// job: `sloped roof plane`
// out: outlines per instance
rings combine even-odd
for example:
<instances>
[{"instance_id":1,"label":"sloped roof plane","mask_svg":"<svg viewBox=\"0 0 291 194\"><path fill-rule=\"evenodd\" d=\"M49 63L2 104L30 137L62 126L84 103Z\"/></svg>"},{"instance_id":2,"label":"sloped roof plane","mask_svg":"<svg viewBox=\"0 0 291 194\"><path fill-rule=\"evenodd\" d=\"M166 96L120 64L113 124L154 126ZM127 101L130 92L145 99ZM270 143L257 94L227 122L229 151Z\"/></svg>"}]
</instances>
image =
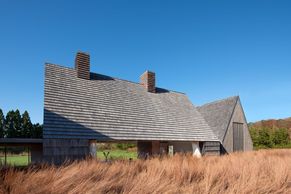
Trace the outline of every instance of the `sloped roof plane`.
<instances>
[{"instance_id":1,"label":"sloped roof plane","mask_svg":"<svg viewBox=\"0 0 291 194\"><path fill-rule=\"evenodd\" d=\"M147 92L140 84L93 73L90 73L90 80L81 79L77 77L75 69L60 66L51 64L46 64L45 69L45 91L44 114L44 138L79 138L103 140L169 140L176 141L218 141L218 139L207 123L185 94L158 88L156 93Z\"/></svg>"},{"instance_id":2,"label":"sloped roof plane","mask_svg":"<svg viewBox=\"0 0 291 194\"><path fill-rule=\"evenodd\" d=\"M225 99L216 101L197 107L198 112L199 111L218 138L221 143L224 139L224 137L227 131L228 127L230 121L235 107L238 101L239 97L238 96L234 96Z\"/></svg>"}]
</instances>

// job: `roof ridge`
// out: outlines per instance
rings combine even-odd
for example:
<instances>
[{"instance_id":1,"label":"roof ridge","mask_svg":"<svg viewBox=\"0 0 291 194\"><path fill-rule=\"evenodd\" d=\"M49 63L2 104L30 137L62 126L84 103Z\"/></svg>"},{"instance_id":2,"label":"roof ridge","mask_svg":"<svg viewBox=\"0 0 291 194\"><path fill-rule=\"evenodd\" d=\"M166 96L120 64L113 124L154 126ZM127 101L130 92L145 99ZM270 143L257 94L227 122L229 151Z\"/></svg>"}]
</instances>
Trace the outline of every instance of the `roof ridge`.
<instances>
[{"instance_id":1,"label":"roof ridge","mask_svg":"<svg viewBox=\"0 0 291 194\"><path fill-rule=\"evenodd\" d=\"M127 82L135 84L140 85L140 83L124 79L111 76L99 73L93 72L90 71L90 75L91 73L93 74L102 75L100 76L105 76L109 77L113 79ZM45 65L52 65L57 66L61 68L67 68L65 69L75 70L75 69L71 67L67 67L59 64L50 63L46 62ZM158 87L155 88L166 90L170 92L177 93L181 94L186 95L186 93L177 91L164 88Z\"/></svg>"},{"instance_id":2,"label":"roof ridge","mask_svg":"<svg viewBox=\"0 0 291 194\"><path fill-rule=\"evenodd\" d=\"M232 118L235 111L236 106L238 102L238 98L239 100L238 95L235 101L235 104L234 104L232 112L230 116L229 121L224 134L222 142L223 141L224 141L225 138L230 124L231 122L231 118Z\"/></svg>"},{"instance_id":3,"label":"roof ridge","mask_svg":"<svg viewBox=\"0 0 291 194\"><path fill-rule=\"evenodd\" d=\"M157 89L158 94L152 94L143 89L140 84L132 83L113 78L104 78L96 74L91 74L92 78L100 81L91 81L81 79L75 76L76 70L52 64L45 66L45 91L44 102L45 106L44 121L44 138L64 138L95 139L105 141L120 140L154 140L177 141L219 141L217 136L186 95L178 94Z\"/></svg>"},{"instance_id":4,"label":"roof ridge","mask_svg":"<svg viewBox=\"0 0 291 194\"><path fill-rule=\"evenodd\" d=\"M240 97L237 95L238 96L233 96L222 99L217 100L203 104L204 105L197 106L197 108L200 108L201 107L210 105L222 102L232 99L236 99Z\"/></svg>"}]
</instances>

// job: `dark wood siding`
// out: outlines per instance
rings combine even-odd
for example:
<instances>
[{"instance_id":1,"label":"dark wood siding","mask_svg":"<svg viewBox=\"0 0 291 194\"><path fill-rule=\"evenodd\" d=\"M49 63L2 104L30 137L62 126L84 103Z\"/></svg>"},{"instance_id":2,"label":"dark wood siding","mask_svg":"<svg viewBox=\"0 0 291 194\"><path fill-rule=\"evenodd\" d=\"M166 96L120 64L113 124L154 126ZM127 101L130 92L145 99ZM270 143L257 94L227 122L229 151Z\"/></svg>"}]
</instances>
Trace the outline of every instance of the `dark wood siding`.
<instances>
[{"instance_id":1,"label":"dark wood siding","mask_svg":"<svg viewBox=\"0 0 291 194\"><path fill-rule=\"evenodd\" d=\"M234 128L233 123L239 123L243 124L243 151L246 151L253 150L252 139L251 139L247 124L246 117L245 119L244 113L240 100L238 100L234 112L230 121L230 123L226 132L224 140L223 140L222 144L227 153L230 153L234 151L234 136L233 131L234 133Z\"/></svg>"},{"instance_id":2,"label":"dark wood siding","mask_svg":"<svg viewBox=\"0 0 291 194\"><path fill-rule=\"evenodd\" d=\"M203 142L202 151L202 155L220 155L220 142Z\"/></svg>"},{"instance_id":3,"label":"dark wood siding","mask_svg":"<svg viewBox=\"0 0 291 194\"><path fill-rule=\"evenodd\" d=\"M234 121L233 126L233 150L236 151L243 151L244 149L244 144L243 146L244 139L243 134L244 136L243 131L243 123L235 123Z\"/></svg>"},{"instance_id":4,"label":"dark wood siding","mask_svg":"<svg viewBox=\"0 0 291 194\"><path fill-rule=\"evenodd\" d=\"M43 158L45 162L50 163L57 164L61 164L66 161L84 159L88 156L89 156L89 140L81 139L43 139Z\"/></svg>"}]
</instances>

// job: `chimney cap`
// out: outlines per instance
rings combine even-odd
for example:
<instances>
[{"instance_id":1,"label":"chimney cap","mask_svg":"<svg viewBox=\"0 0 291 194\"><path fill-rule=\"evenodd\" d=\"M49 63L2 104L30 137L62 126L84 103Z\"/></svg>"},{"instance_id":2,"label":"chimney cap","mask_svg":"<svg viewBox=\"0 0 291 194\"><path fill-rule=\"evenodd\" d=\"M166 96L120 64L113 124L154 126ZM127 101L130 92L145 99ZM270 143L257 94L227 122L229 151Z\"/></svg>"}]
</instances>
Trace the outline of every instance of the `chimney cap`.
<instances>
[{"instance_id":1,"label":"chimney cap","mask_svg":"<svg viewBox=\"0 0 291 194\"><path fill-rule=\"evenodd\" d=\"M80 50L78 50L76 54L80 53L81 54L89 55L90 57L90 53L89 52L85 52Z\"/></svg>"},{"instance_id":2,"label":"chimney cap","mask_svg":"<svg viewBox=\"0 0 291 194\"><path fill-rule=\"evenodd\" d=\"M140 75L143 76L145 74L155 74L155 72L148 70L145 71L145 72Z\"/></svg>"}]
</instances>

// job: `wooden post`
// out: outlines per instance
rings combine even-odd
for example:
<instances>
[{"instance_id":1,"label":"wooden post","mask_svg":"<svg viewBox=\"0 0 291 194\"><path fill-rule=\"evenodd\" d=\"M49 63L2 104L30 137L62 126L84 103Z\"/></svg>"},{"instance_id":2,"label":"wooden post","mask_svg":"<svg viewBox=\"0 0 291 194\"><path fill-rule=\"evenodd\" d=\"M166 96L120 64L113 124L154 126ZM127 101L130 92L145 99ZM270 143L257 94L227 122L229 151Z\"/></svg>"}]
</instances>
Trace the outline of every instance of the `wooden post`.
<instances>
[{"instance_id":1,"label":"wooden post","mask_svg":"<svg viewBox=\"0 0 291 194\"><path fill-rule=\"evenodd\" d=\"M174 154L174 149L173 145L169 145L168 148L168 154L169 156L173 156Z\"/></svg>"},{"instance_id":2,"label":"wooden post","mask_svg":"<svg viewBox=\"0 0 291 194\"><path fill-rule=\"evenodd\" d=\"M5 159L4 164L6 167L7 163L7 148L5 143L4 150L4 155Z\"/></svg>"},{"instance_id":3,"label":"wooden post","mask_svg":"<svg viewBox=\"0 0 291 194\"><path fill-rule=\"evenodd\" d=\"M31 162L31 146L28 146L28 164L32 163Z\"/></svg>"}]
</instances>

